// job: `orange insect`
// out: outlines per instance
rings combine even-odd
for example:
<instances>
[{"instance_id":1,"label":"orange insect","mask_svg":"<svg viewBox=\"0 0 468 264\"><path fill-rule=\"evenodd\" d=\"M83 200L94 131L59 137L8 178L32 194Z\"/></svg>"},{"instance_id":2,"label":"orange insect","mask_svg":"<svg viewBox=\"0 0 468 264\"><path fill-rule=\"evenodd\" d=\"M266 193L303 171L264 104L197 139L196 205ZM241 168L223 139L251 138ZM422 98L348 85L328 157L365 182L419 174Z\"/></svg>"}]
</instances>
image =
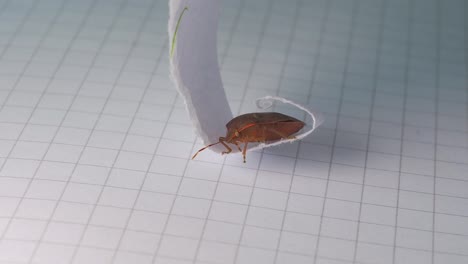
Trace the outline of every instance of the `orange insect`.
<instances>
[{"instance_id":1,"label":"orange insect","mask_svg":"<svg viewBox=\"0 0 468 264\"><path fill-rule=\"evenodd\" d=\"M232 150L226 143L235 144L243 156L244 164L246 161L246 156L247 146L249 142L265 142L276 141L282 139L291 139L295 136L291 136L302 129L305 125L305 123L297 119L281 113L273 112L262 112L258 113L250 113L241 115L234 118L226 124L227 132L225 137L219 137L219 141L204 147L199 150L193 155L192 160L198 155L198 153L214 145L221 143L226 149L222 154L229 154ZM242 151L238 143L245 143Z\"/></svg>"}]
</instances>

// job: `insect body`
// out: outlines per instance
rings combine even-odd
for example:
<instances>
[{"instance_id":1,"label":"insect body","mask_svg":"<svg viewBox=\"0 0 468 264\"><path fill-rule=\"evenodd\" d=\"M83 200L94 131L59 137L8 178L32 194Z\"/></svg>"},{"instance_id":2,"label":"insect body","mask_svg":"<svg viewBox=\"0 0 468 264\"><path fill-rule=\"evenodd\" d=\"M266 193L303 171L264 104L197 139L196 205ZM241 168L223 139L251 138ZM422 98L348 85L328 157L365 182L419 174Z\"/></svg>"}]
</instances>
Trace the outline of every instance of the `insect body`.
<instances>
[{"instance_id":1,"label":"insect body","mask_svg":"<svg viewBox=\"0 0 468 264\"><path fill-rule=\"evenodd\" d=\"M246 156L247 146L249 142L265 142L276 141L282 139L289 139L294 138L293 134L297 132L304 127L305 123L295 118L276 112L263 112L259 113L250 113L241 115L234 118L226 124L227 132L225 137L220 137L218 142L209 145L197 151L192 158L193 160L198 154L198 153L214 145L221 143L226 149L222 154L227 154L232 151L231 147L226 143L235 144L241 153L242 151L244 163L246 162ZM242 150L238 143L244 143L243 150Z\"/></svg>"}]
</instances>

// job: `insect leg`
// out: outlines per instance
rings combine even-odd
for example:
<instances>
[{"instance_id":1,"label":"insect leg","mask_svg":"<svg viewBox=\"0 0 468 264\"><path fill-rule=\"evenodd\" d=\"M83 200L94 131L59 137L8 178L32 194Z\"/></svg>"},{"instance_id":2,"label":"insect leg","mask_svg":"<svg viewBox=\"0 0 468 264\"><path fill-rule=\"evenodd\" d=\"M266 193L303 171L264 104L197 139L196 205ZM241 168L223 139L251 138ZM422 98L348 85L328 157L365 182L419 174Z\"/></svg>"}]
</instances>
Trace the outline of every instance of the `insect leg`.
<instances>
[{"instance_id":1,"label":"insect leg","mask_svg":"<svg viewBox=\"0 0 468 264\"><path fill-rule=\"evenodd\" d=\"M220 137L219 140L219 141L227 150L228 151L224 151L222 152L223 156L224 154L228 154L233 151L232 150L225 142L226 142L226 141L224 137Z\"/></svg>"},{"instance_id":2,"label":"insect leg","mask_svg":"<svg viewBox=\"0 0 468 264\"><path fill-rule=\"evenodd\" d=\"M208 145L198 150L192 157L193 160L199 153L200 152L210 147L220 143L228 150L221 153L223 154L227 154L231 152L233 150L225 143L226 141L224 137L220 137L218 142Z\"/></svg>"},{"instance_id":3,"label":"insect leg","mask_svg":"<svg viewBox=\"0 0 468 264\"><path fill-rule=\"evenodd\" d=\"M242 152L243 156L243 162L246 163L246 154L248 142L246 141L244 145L244 148Z\"/></svg>"},{"instance_id":4,"label":"insect leg","mask_svg":"<svg viewBox=\"0 0 468 264\"><path fill-rule=\"evenodd\" d=\"M240 147L238 142L236 141L235 140L235 145L236 145L240 153L241 151L242 153L242 149Z\"/></svg>"}]
</instances>

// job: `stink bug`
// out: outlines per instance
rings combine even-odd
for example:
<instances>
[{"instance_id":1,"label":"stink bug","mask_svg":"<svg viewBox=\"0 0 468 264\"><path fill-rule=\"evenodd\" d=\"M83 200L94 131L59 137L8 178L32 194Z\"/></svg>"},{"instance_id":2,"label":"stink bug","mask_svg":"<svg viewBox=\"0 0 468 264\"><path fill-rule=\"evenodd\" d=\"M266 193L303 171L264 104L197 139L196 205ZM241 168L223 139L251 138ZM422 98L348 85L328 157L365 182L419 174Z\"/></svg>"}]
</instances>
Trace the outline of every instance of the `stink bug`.
<instances>
[{"instance_id":1,"label":"stink bug","mask_svg":"<svg viewBox=\"0 0 468 264\"><path fill-rule=\"evenodd\" d=\"M305 126L305 123L297 119L281 113L273 112L261 112L257 113L250 113L241 115L234 118L226 124L227 132L225 137L219 137L219 141L204 147L199 150L193 155L192 160L198 155L198 153L214 145L221 143L226 149L222 154L229 154L232 150L227 143L235 144L239 150L243 155L243 161L246 162L246 156L247 146L249 142L262 142L260 143L275 141L282 139L290 139L294 138L293 134L297 132ZM243 149L242 151L238 143L244 143Z\"/></svg>"}]
</instances>

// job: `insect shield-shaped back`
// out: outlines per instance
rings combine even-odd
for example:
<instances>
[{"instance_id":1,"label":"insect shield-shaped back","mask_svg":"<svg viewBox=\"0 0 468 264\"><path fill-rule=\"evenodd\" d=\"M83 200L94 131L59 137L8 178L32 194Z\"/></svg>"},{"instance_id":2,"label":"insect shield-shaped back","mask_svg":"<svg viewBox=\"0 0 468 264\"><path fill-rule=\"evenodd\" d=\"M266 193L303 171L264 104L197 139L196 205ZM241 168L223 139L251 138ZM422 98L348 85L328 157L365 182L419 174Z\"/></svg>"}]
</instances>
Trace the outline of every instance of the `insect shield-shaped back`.
<instances>
[{"instance_id":1,"label":"insect shield-shaped back","mask_svg":"<svg viewBox=\"0 0 468 264\"><path fill-rule=\"evenodd\" d=\"M226 147L226 151L222 153L224 154L230 153L233 150L225 143L235 144L239 150L243 152L244 163L246 154L247 146L249 142L268 142L286 139L294 138L293 135L305 126L305 123L295 118L280 113L272 112L266 112L262 113L250 113L241 115L234 118L226 124L227 132L225 137L220 137L218 142L209 145L199 150L192 158L192 159L201 151L207 148L220 143ZM243 149L239 146L239 142L244 144Z\"/></svg>"},{"instance_id":2,"label":"insect shield-shaped back","mask_svg":"<svg viewBox=\"0 0 468 264\"><path fill-rule=\"evenodd\" d=\"M229 143L236 143L233 141L246 142L265 142L274 141L290 137L292 135L304 127L305 123L293 117L283 114L275 112L266 112L262 113L250 113L241 115L234 118L226 124L227 132L226 138ZM238 136L235 135L237 131Z\"/></svg>"}]
</instances>

